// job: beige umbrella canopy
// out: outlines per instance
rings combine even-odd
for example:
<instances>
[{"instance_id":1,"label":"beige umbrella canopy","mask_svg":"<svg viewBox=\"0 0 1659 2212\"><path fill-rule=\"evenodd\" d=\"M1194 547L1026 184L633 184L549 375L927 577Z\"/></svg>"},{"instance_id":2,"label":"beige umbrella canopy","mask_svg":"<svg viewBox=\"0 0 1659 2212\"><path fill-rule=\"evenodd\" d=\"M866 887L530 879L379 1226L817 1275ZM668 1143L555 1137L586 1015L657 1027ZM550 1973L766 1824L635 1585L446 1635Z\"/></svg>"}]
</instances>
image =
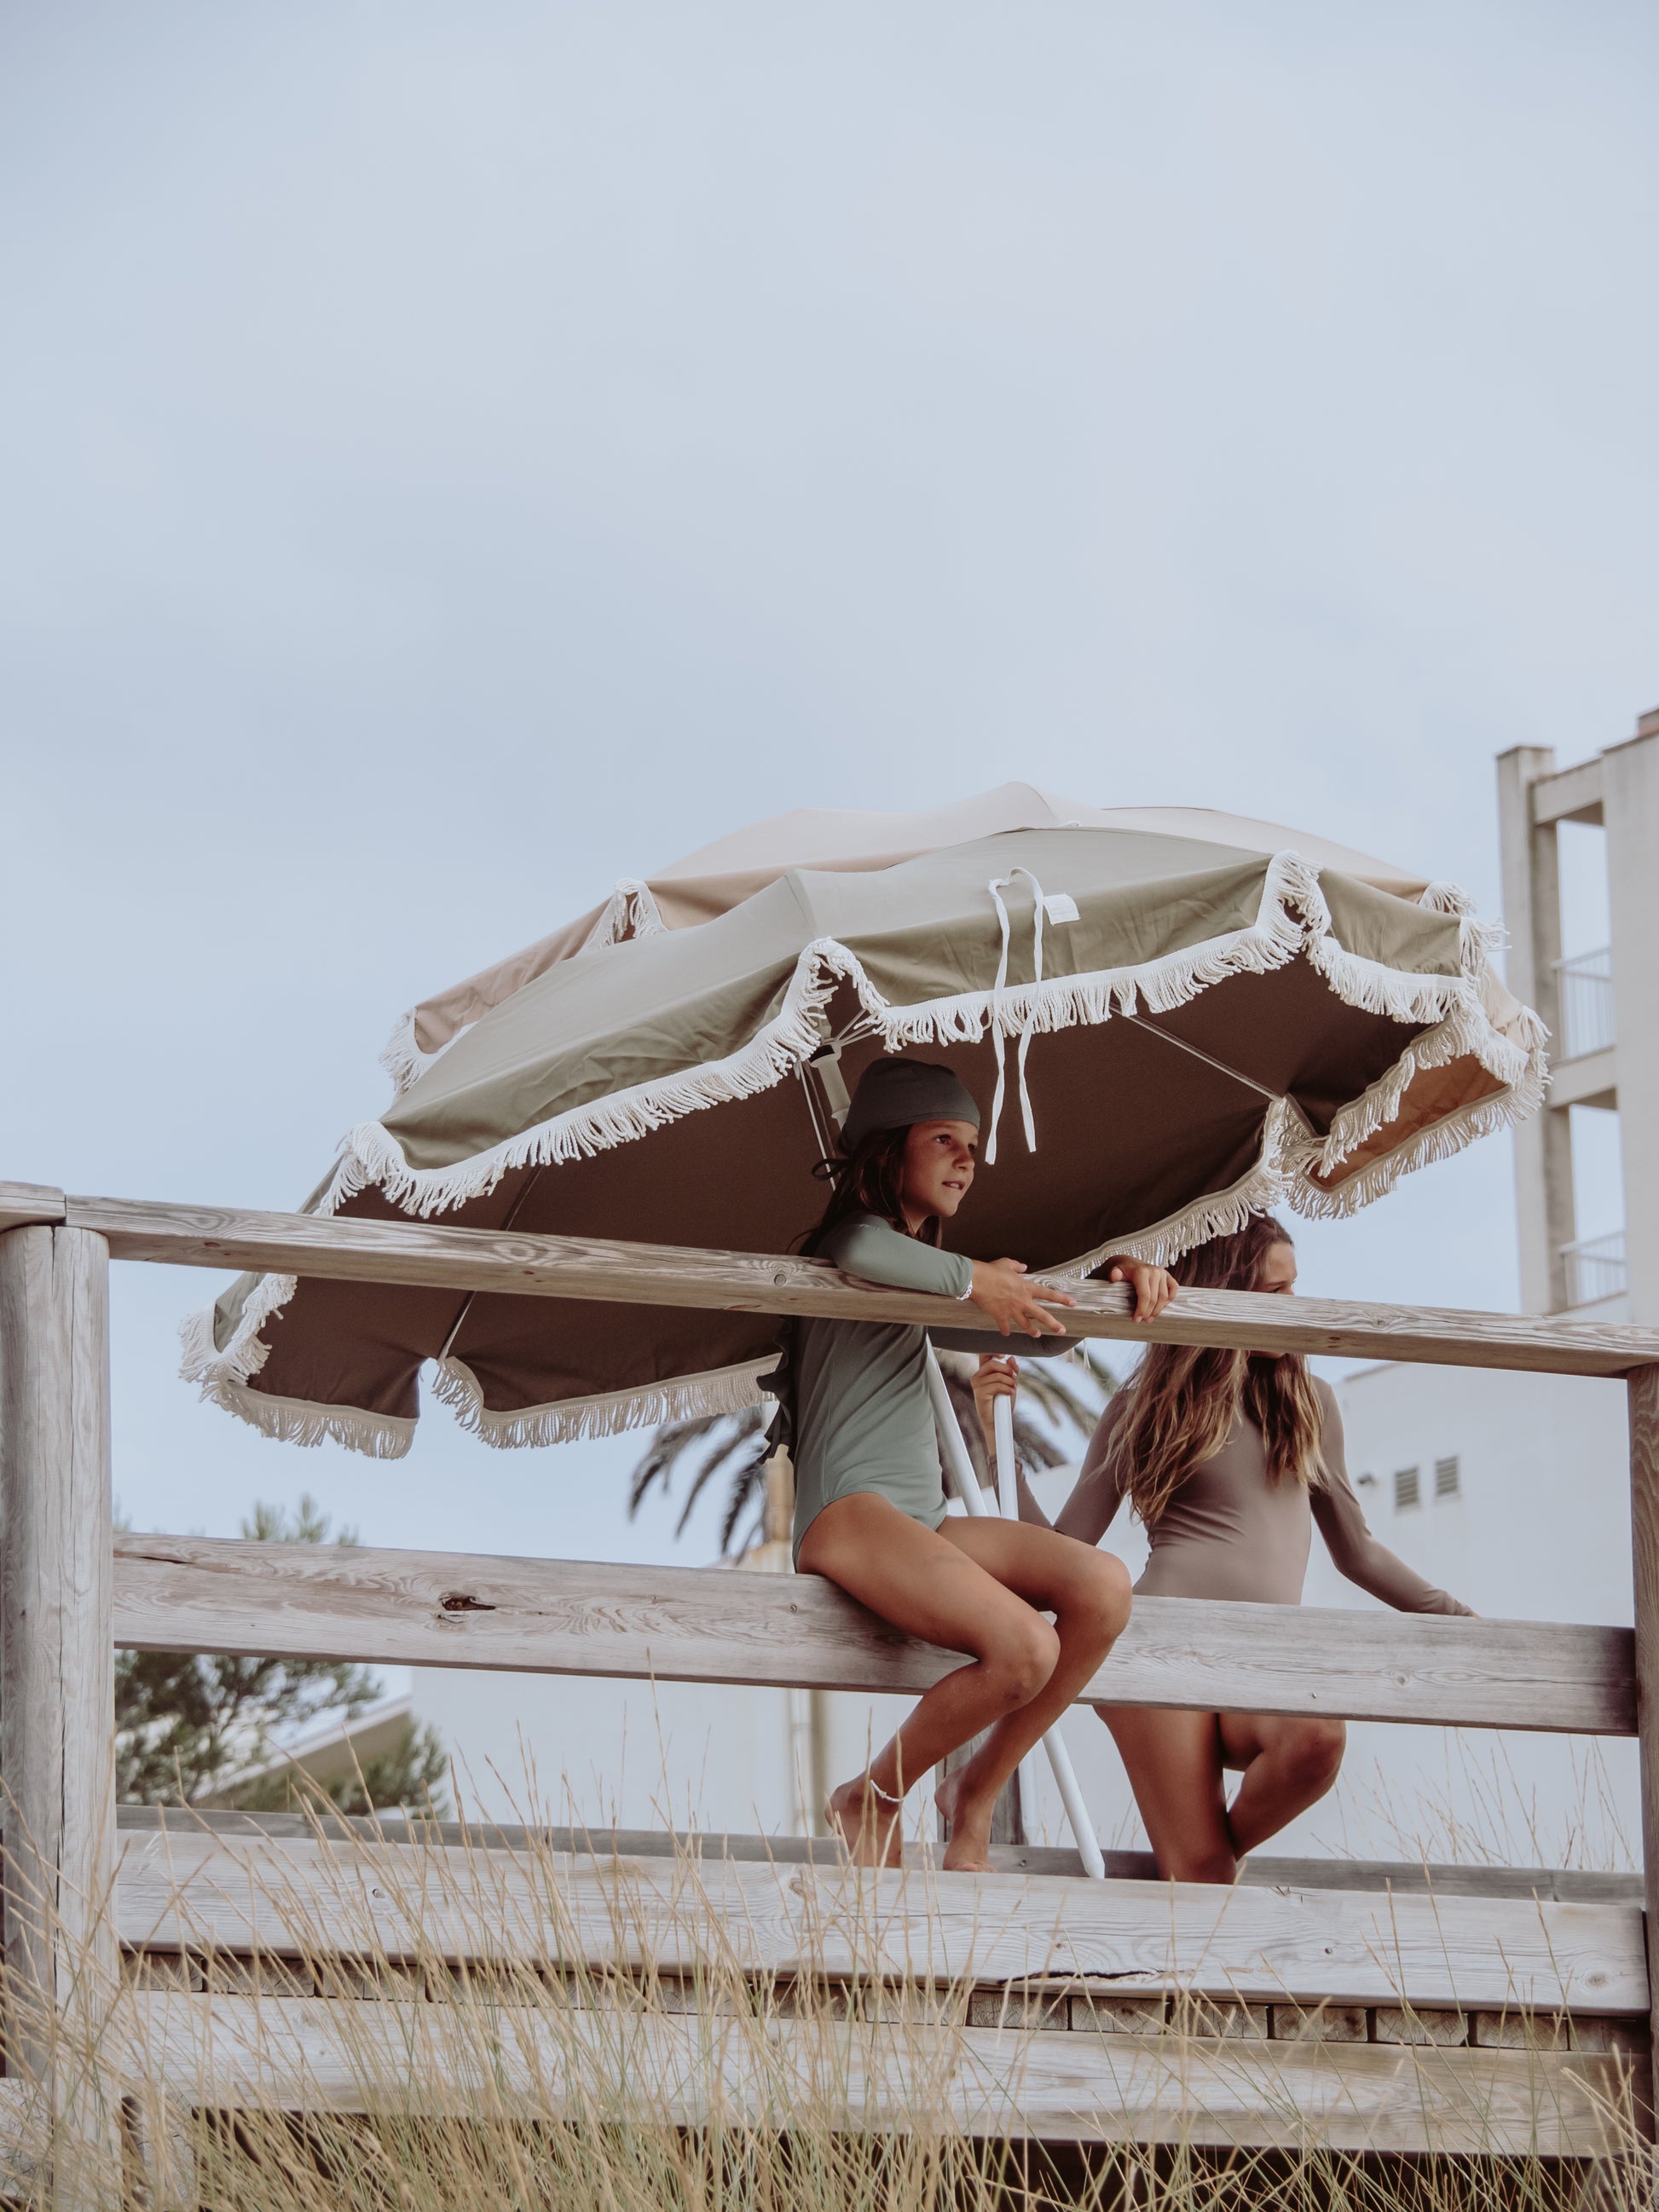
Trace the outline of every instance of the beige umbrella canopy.
<instances>
[{"instance_id":1,"label":"beige umbrella canopy","mask_svg":"<svg viewBox=\"0 0 1659 2212\"><path fill-rule=\"evenodd\" d=\"M1166 1259L1271 1203L1319 1216L1352 1212L1407 1170L1533 1109L1543 1087L1543 1030L1490 973L1487 936L1460 893L1297 832L1195 810L1096 811L1017 785L924 816L801 812L756 826L618 891L605 907L406 1016L386 1055L401 1089L383 1117L352 1130L312 1210L378 1218L441 1215L463 1224L757 1251L787 1249L823 1203L801 1065L834 1042L848 1085L878 1052L911 1049L951 1063L982 1104L990 1167L950 1240L974 1257L1013 1253L1035 1267L1079 1277L1117 1250ZM776 1324L765 1317L266 1277L246 1277L185 1327L185 1371L213 1399L273 1435L398 1455L412 1440L422 1365L465 1423L495 1444L539 1443L752 1403L775 1356Z\"/></svg>"},{"instance_id":2,"label":"beige umbrella canopy","mask_svg":"<svg viewBox=\"0 0 1659 2212\"><path fill-rule=\"evenodd\" d=\"M1259 820L1196 808L1095 809L1017 782L947 806L907 814L802 808L744 828L643 879L623 878L607 901L522 951L423 1002L402 1017L380 1058L399 1089L405 1088L461 1030L559 961L618 941L699 924L730 909L793 867L844 873L884 869L927 852L1014 830L1081 826L1162 836L1241 851L1279 850L1290 834ZM1316 868L1335 868L1375 887L1416 900L1430 887L1427 879L1339 845L1297 832L1294 848Z\"/></svg>"}]
</instances>

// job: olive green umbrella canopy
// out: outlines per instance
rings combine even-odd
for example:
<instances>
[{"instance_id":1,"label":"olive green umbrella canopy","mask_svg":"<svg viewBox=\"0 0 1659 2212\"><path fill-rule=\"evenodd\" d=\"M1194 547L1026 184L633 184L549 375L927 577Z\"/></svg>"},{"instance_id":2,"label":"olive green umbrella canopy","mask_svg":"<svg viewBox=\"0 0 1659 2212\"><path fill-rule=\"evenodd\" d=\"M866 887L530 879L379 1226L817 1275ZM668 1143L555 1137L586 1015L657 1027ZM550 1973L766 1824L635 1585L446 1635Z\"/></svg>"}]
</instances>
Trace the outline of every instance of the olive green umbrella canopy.
<instances>
[{"instance_id":1,"label":"olive green umbrella canopy","mask_svg":"<svg viewBox=\"0 0 1659 2212\"><path fill-rule=\"evenodd\" d=\"M1085 1276L1112 1252L1167 1259L1271 1204L1319 1217L1352 1213L1409 1170L1533 1109L1544 1085L1543 1028L1491 974L1487 934L1456 890L1273 825L1182 809L1105 813L1015 785L933 816L794 815L759 825L649 880L624 883L607 906L404 1018L387 1056L401 1089L389 1111L352 1130L308 1211L755 1251L787 1250L821 1209L814 1127L798 1071L831 1041L849 1087L871 1056L906 1049L951 1064L981 1104L989 1164L946 1241L974 1257L1011 1254L1061 1276ZM209 1397L275 1436L398 1455L412 1440L422 1366L466 1425L497 1445L537 1444L752 1403L775 1355L776 1322L760 1316L264 1276L245 1278L185 1328L185 1372Z\"/></svg>"}]
</instances>

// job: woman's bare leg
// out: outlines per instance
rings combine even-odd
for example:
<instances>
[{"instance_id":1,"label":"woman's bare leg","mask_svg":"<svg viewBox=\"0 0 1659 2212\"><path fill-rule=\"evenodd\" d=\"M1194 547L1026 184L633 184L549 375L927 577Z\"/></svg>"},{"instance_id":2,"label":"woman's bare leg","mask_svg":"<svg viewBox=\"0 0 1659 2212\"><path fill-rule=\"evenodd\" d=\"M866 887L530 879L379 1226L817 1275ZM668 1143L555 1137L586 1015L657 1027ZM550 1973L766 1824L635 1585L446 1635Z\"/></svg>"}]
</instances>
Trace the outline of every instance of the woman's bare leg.
<instances>
[{"instance_id":1,"label":"woman's bare leg","mask_svg":"<svg viewBox=\"0 0 1659 2212\"><path fill-rule=\"evenodd\" d=\"M896 1627L973 1658L932 1687L866 1771L833 1792L830 1815L860 1863L895 1863L899 1850L898 1802L918 1778L974 1735L992 1728L994 1737L963 1772L974 1780L959 1808L945 1863L950 1868L985 1867L990 1803L1013 1766L1047 1723L1009 1730L998 1725L1040 1699L1045 1713L1054 1698L1042 1696L1065 1659L1066 1677L1085 1682L1127 1619L1128 1582L1115 1561L1046 1531L1014 1523L946 1522L950 1534L929 1530L877 1495L866 1493L837 1500L817 1516L801 1544L802 1571L823 1574ZM1064 1597L1071 1619L1064 1634L1037 1611ZM963 1529L974 1530L979 1540L957 1541Z\"/></svg>"},{"instance_id":2,"label":"woman's bare leg","mask_svg":"<svg viewBox=\"0 0 1659 2212\"><path fill-rule=\"evenodd\" d=\"M1229 1810L1228 1820L1237 1854L1241 1860L1322 1798L1336 1782L1346 1746L1345 1723L1323 1717L1220 1716L1219 1725L1224 1765L1243 1770L1243 1781Z\"/></svg>"},{"instance_id":3,"label":"woman's bare leg","mask_svg":"<svg viewBox=\"0 0 1659 2212\"><path fill-rule=\"evenodd\" d=\"M1104 1706L1097 1708L1117 1742L1159 1870L1166 1879L1231 1884L1241 1860L1326 1793L1339 1771L1346 1735L1341 1722L1293 1717L1246 1716ZM1243 1779L1231 1808L1225 1802L1225 1768L1243 1769Z\"/></svg>"},{"instance_id":4,"label":"woman's bare leg","mask_svg":"<svg viewBox=\"0 0 1659 2212\"><path fill-rule=\"evenodd\" d=\"M1238 1856L1227 1815L1219 1722L1215 1713L1103 1706L1096 1708L1111 1732L1121 1756L1160 1874L1167 1880L1230 1884L1236 1879Z\"/></svg>"}]
</instances>

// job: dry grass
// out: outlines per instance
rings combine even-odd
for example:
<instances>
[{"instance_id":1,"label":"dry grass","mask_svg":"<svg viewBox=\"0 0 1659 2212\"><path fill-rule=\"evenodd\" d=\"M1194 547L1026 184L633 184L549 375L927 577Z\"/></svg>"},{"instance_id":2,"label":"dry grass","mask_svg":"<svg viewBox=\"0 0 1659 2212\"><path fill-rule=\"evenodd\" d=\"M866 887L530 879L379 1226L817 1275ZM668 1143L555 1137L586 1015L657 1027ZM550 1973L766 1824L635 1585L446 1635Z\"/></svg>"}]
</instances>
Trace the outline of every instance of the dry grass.
<instances>
[{"instance_id":1,"label":"dry grass","mask_svg":"<svg viewBox=\"0 0 1659 2212\"><path fill-rule=\"evenodd\" d=\"M1209 2148L1184 2137L1178 2110L1157 2116L1162 2143L1039 2145L1018 2137L1023 2050L1096 2041L1078 2033L1004 2039L994 2068L968 2032L969 1990L928 1978L927 1960L886 1959L872 1927L866 1952L836 1977L756 1971L757 1930L720 1935L718 1863L683 1848L665 1886L608 1881L573 1900L567 1859L532 1842L508 1851L483 1835L452 1855L369 1839L332 1851L338 1875L325 1904L272 1876L241 1907L259 1918L264 1948L217 1948L210 1926L185 1931L175 1962L127 1960L116 2002L82 1957L79 2002L40 2026L59 2088L55 2142L42 2094L21 2081L10 2087L9 2195L44 2212L54 2174L61 2203L85 2212L143 2203L158 2212L1101 2212L1382 2211L1583 2212L1650 2203L1644 2156L1627 2127L1610 2115L1609 2154L1599 2162L1482 2154L1478 2119L1459 2156L1365 2156L1320 2148L1275 2071L1291 2047L1256 2045L1248 2058L1271 2149ZM458 1957L465 1890L486 1890L490 1944ZM1191 2024L1178 2017L1159 2042L1178 2062Z\"/></svg>"},{"instance_id":2,"label":"dry grass","mask_svg":"<svg viewBox=\"0 0 1659 2212\"><path fill-rule=\"evenodd\" d=\"M1558 1738L1569 1759L1571 1782L1546 1794L1516 1771L1509 1739L1501 1732L1441 1729L1439 1763L1425 1757L1417 1786L1407 1792L1374 1763L1370 1773L1345 1771L1343 1786L1372 1840L1361 1856L1371 1856L1378 1840L1403 1860L1443 1864L1547 1867L1613 1872L1640 1869L1640 1852L1626 1828L1606 1744L1599 1738ZM1348 1856L1346 1838L1325 1838L1323 1846Z\"/></svg>"}]
</instances>

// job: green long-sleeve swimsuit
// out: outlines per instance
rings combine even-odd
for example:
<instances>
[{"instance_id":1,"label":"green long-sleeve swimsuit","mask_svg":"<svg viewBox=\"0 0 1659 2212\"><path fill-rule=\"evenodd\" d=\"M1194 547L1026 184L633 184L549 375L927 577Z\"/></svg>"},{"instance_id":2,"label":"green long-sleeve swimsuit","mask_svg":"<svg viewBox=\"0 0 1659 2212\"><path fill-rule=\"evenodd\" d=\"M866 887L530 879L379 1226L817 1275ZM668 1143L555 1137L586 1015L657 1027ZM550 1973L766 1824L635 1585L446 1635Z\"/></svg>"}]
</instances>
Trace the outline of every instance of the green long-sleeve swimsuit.
<instances>
[{"instance_id":1,"label":"green long-sleeve swimsuit","mask_svg":"<svg viewBox=\"0 0 1659 2212\"><path fill-rule=\"evenodd\" d=\"M926 1368L927 1334L920 1325L814 1319L797 1322L791 1359L795 1495L793 1546L796 1557L807 1528L826 1505L847 1495L871 1491L885 1497L909 1516L935 1528L945 1516L945 1503ZM820 1257L867 1281L961 1299L972 1285L971 1262L896 1231L876 1216L859 1213L836 1226L819 1246Z\"/></svg>"},{"instance_id":2,"label":"green long-sleeve swimsuit","mask_svg":"<svg viewBox=\"0 0 1659 2212\"><path fill-rule=\"evenodd\" d=\"M788 1361L795 1488L793 1549L797 1559L805 1532L825 1506L847 1495L874 1492L931 1528L945 1518L945 1499L927 1373L927 1340L945 1349L1052 1353L1068 1348L1065 1338L1003 1340L978 1332L924 1329L921 1325L805 1319L795 1324ZM818 1247L819 1255L843 1271L874 1283L963 1300L972 1285L972 1262L898 1232L876 1216L858 1213L836 1226Z\"/></svg>"}]
</instances>

